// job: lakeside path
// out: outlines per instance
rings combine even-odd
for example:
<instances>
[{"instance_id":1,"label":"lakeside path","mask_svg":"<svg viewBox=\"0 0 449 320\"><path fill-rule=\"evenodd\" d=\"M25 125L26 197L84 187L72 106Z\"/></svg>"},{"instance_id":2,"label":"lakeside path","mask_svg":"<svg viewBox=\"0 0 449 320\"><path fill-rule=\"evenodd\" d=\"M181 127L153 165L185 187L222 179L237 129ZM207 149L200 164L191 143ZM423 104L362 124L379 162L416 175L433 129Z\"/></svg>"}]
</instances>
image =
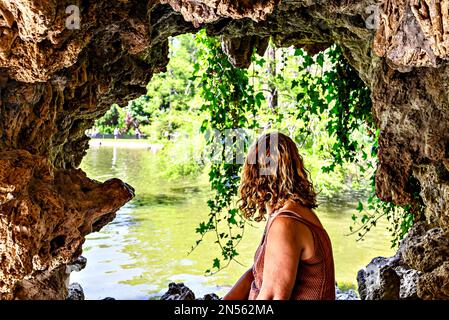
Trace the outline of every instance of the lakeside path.
<instances>
[{"instance_id":1,"label":"lakeside path","mask_svg":"<svg viewBox=\"0 0 449 320\"><path fill-rule=\"evenodd\" d=\"M92 147L102 147L100 146L111 147L130 148L135 149L147 149L156 152L163 148L163 144L152 144L147 141L143 139L104 139L94 138L89 141L89 146Z\"/></svg>"}]
</instances>

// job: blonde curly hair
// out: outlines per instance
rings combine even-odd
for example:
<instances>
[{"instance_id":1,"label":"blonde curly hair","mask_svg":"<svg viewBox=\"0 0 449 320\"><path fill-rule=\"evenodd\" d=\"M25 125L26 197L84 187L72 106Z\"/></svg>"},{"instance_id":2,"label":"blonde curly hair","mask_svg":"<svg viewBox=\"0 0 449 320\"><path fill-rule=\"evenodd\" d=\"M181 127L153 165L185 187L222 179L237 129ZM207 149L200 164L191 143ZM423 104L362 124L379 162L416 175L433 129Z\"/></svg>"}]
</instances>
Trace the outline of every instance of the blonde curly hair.
<instances>
[{"instance_id":1,"label":"blonde curly hair","mask_svg":"<svg viewBox=\"0 0 449 320\"><path fill-rule=\"evenodd\" d=\"M242 177L239 189L240 195L239 206L245 218L249 219L253 219L258 222L264 219L266 212L266 204L270 205L275 211L283 206L287 200L291 200L301 205L310 208L317 208L316 195L313 185L308 178L308 173L304 166L303 160L294 141L284 134L277 132L263 134L250 148L243 168Z\"/></svg>"}]
</instances>

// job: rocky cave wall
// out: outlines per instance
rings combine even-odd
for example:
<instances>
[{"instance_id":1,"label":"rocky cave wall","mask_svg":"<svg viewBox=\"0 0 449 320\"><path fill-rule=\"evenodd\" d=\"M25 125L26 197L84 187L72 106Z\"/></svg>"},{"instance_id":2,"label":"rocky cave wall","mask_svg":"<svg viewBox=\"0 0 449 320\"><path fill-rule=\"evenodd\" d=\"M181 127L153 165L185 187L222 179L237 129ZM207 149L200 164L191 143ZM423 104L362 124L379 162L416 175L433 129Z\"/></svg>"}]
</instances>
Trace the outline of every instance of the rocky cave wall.
<instances>
[{"instance_id":1,"label":"rocky cave wall","mask_svg":"<svg viewBox=\"0 0 449 320\"><path fill-rule=\"evenodd\" d=\"M447 251L449 216L447 207L449 182L448 77L448 1L381 0L343 0L246 0L240 1L218 0L121 0L112 2L104 0L0 0L0 299L63 299L66 295L66 266L80 255L85 235L100 228L113 219L117 210L134 196L132 187L117 179L102 183L89 179L78 167L88 147L88 139L84 133L114 103L122 104L144 93L146 85L153 73L163 71L167 63L168 37L205 27L210 35L221 35L224 49L234 64L243 67L248 66L252 48L265 49L270 35L277 45L302 47L314 54L336 42L343 47L345 55L372 91L373 113L380 131L378 154L380 162L376 183L378 196L401 205L412 201L410 175L420 182L422 199L426 205L425 215L402 244L396 260L403 270L416 271L417 297L428 299L449 299L449 290L440 284L449 282L449 255ZM79 29L73 27L77 12L72 5L79 9Z\"/></svg>"}]
</instances>

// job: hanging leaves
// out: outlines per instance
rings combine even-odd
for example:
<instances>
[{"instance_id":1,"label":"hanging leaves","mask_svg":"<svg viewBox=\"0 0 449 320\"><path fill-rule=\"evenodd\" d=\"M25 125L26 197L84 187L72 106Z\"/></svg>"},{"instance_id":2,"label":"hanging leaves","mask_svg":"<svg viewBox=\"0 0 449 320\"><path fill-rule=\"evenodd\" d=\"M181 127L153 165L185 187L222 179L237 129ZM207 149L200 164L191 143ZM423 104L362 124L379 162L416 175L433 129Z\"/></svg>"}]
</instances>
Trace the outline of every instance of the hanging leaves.
<instances>
[{"instance_id":1,"label":"hanging leaves","mask_svg":"<svg viewBox=\"0 0 449 320\"><path fill-rule=\"evenodd\" d=\"M208 232L214 232L216 236L216 241L221 251L221 258L214 258L212 268L205 272L210 274L215 273L224 268L238 256L237 247L243 235L245 221L236 205L236 198L240 181L240 171L243 163L236 158L246 150L247 143L244 146L244 150L240 150L240 144L236 141L232 143L226 143L227 135L242 128L253 128L257 126L255 115L265 97L261 93L255 94L253 86L249 82L247 71L233 66L222 50L219 39L207 36L206 31L202 30L196 35L196 42L199 48L198 56L201 62L196 69L194 77L198 81L203 104L200 109L208 114L201 127L201 132L205 134L209 146L213 146L209 155L212 159L218 152L219 158L212 162L209 173L209 178L213 196L207 203L210 211L208 220L200 223L196 231L200 237L198 244ZM244 132L239 131L238 139L246 139Z\"/></svg>"}]
</instances>

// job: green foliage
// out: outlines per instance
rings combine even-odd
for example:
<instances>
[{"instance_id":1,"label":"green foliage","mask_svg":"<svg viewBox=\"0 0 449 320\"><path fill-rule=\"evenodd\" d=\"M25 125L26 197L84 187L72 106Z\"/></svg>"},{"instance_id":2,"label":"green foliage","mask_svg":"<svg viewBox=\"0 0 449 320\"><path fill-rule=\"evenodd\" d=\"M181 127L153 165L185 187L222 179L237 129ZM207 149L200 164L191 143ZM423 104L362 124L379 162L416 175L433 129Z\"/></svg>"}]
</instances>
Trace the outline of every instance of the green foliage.
<instances>
[{"instance_id":1,"label":"green foliage","mask_svg":"<svg viewBox=\"0 0 449 320\"><path fill-rule=\"evenodd\" d=\"M148 99L148 108L152 110L167 110L167 109L183 111L197 107L191 102L195 102L194 98L197 92L195 84L190 78L194 70L193 66L197 61L197 47L194 42L194 36L190 34L186 34L175 38L170 38L171 47L169 55L170 61L165 72L154 75L147 87L148 91L147 95Z\"/></svg>"},{"instance_id":2,"label":"green foliage","mask_svg":"<svg viewBox=\"0 0 449 320\"><path fill-rule=\"evenodd\" d=\"M378 134L372 118L370 92L343 56L341 49L336 45L314 56L310 56L303 49L277 48L271 42L267 53L262 57L254 54L252 66L247 71L233 67L221 49L220 40L207 36L204 30L195 35L184 35L171 39L170 61L165 72L154 75L148 86L147 94L131 102L123 109L114 104L103 118L95 123L101 132L111 133L117 125L124 132L132 132L137 128L147 135L150 142L165 145L159 154L165 176L171 179L200 174L206 167L209 171L209 178L213 193L209 202L210 214L208 220L201 223L196 231L199 236L197 246L208 232L215 233L222 256L213 261L211 273L223 268L238 256L236 248L243 235L245 222L235 204L241 164L224 162L226 156L224 142L220 144L218 150L208 150L218 142L210 130L224 131L237 128L280 131L286 133L298 143L308 169L321 196L333 197L346 191L357 190L366 191L366 201L361 201L357 207L359 214L353 216L353 224L349 229L361 240L383 216L390 221L393 247L404 236L423 209L419 196L419 185L412 183L415 203L399 207L381 200L376 196L374 181L377 165L377 142ZM248 141L255 137L247 132L241 137ZM236 143L230 151L235 153L238 147ZM217 161L207 165L213 155ZM199 130L205 136L197 136Z\"/></svg>"},{"instance_id":3,"label":"green foliage","mask_svg":"<svg viewBox=\"0 0 449 320\"><path fill-rule=\"evenodd\" d=\"M156 119L154 124L145 132L149 134L149 140L158 144L162 143L165 146L158 153L157 159L160 161L160 166L162 173L167 179L172 180L181 179L185 177L195 178L199 176L203 171L207 163L203 158L206 145L205 138L201 135L197 134L202 120L195 114L186 111L181 114L177 112L170 113L163 117L161 116Z\"/></svg>"},{"instance_id":4,"label":"green foliage","mask_svg":"<svg viewBox=\"0 0 449 320\"><path fill-rule=\"evenodd\" d=\"M193 129L193 125L200 122L197 116L193 114L186 111L182 113L174 111L169 109L170 110L166 110L158 112L152 121L151 126L147 126L142 129L149 137L151 141L155 142L159 142L174 141L177 136L182 132L185 134L191 133Z\"/></svg>"},{"instance_id":5,"label":"green foliage","mask_svg":"<svg viewBox=\"0 0 449 320\"><path fill-rule=\"evenodd\" d=\"M149 143L163 145L158 158L161 163L161 169L164 176L169 180L177 179L187 176L197 177L203 170L205 165L202 155L206 142L197 134L203 118L198 115L201 99L198 93L197 86L191 78L194 70L193 66L197 58L197 46L194 41L194 36L190 34L185 34L169 40L171 45L169 55L170 59L166 72L155 74L147 86L147 94L129 102L127 106L121 108L117 105L113 105L106 115L97 122L96 126L101 133L113 133L114 127L119 127L122 133L135 134L137 129L147 137Z\"/></svg>"},{"instance_id":6,"label":"green foliage","mask_svg":"<svg viewBox=\"0 0 449 320\"><path fill-rule=\"evenodd\" d=\"M420 217L423 213L425 208L422 200L419 195L420 187L417 181L413 177L409 177L410 183L413 187L413 198L411 204L401 205L396 205L391 202L386 202L377 197L375 191L375 175L372 176L371 192L367 200L366 208L360 200L357 207L360 216L353 215L352 218L354 225L350 227L351 234L357 234L358 240L362 240L369 231L377 225L377 221L385 216L389 223L388 231L391 233L391 239L392 247L396 247L408 232L413 225L416 219Z\"/></svg>"},{"instance_id":7,"label":"green foliage","mask_svg":"<svg viewBox=\"0 0 449 320\"><path fill-rule=\"evenodd\" d=\"M419 184L414 186L415 203L397 207L391 202L385 202L378 198L375 191L375 176L377 165L377 142L379 133L375 128L371 113L371 103L369 90L358 76L356 72L347 62L338 46L335 45L311 58L302 49L296 49L295 55L302 57L302 63L299 68L299 79L292 82L292 89L299 88L297 96L298 108L297 118L309 120L315 115L327 120L325 131L329 137L335 137L332 144L321 146L321 151L330 146L329 153L332 160L330 164L322 167L323 172L332 172L338 167L352 163L356 164L360 172L371 174L371 191L368 197L368 212L360 201L358 205L359 216L353 215L354 225L350 227L352 234L357 234L360 240L376 225L378 220L385 216L391 223L389 230L392 235L392 247L396 246L413 224L415 216L419 215L423 208L419 198ZM365 129L369 134L366 144L360 145L360 140L356 138L357 133ZM361 225L354 230L354 226L358 224ZM367 150L367 144L372 150ZM375 160L367 161L369 157ZM303 127L304 132L309 128Z\"/></svg>"},{"instance_id":8,"label":"green foliage","mask_svg":"<svg viewBox=\"0 0 449 320\"><path fill-rule=\"evenodd\" d=\"M196 86L190 78L193 72L193 66L197 58L197 48L194 42L194 36L190 34L186 34L175 38L170 38L171 48L169 55L170 60L166 72L155 74L147 86L147 94L129 102L127 106L122 109L117 105L113 105L103 118L97 121L96 126L103 133L112 133L115 127L119 127L123 133L134 133L136 128L144 132L149 130L144 127L149 125L159 117L166 118L167 113L172 116L173 111L198 111L199 97L197 93ZM180 126L165 128L172 133ZM168 118L167 126L174 125Z\"/></svg>"},{"instance_id":9,"label":"green foliage","mask_svg":"<svg viewBox=\"0 0 449 320\"><path fill-rule=\"evenodd\" d=\"M206 134L207 144L215 146L210 152L211 159L217 152L221 155L220 160L210 164L209 179L213 193L212 197L208 202L210 212L208 220L200 223L196 231L200 237L196 244L197 246L208 232L216 232L216 242L221 249L222 258L214 258L212 269L208 273L216 272L225 267L232 261L236 261L237 252L236 247L242 238L245 222L235 203L240 179L239 174L242 166L235 158L240 150L235 140L230 149L226 147L223 134L228 130L243 128L252 128L256 126L255 115L263 97L257 96L249 82L247 71L232 66L227 57L222 50L219 39L207 36L204 29L198 33L196 39L199 49L198 58L201 63L196 63L194 67L195 73L191 80L198 80L203 103L200 110L208 115L201 127L201 131ZM229 156L228 151L233 155L232 161L225 161L226 156ZM219 133L218 139L214 132Z\"/></svg>"}]
</instances>

